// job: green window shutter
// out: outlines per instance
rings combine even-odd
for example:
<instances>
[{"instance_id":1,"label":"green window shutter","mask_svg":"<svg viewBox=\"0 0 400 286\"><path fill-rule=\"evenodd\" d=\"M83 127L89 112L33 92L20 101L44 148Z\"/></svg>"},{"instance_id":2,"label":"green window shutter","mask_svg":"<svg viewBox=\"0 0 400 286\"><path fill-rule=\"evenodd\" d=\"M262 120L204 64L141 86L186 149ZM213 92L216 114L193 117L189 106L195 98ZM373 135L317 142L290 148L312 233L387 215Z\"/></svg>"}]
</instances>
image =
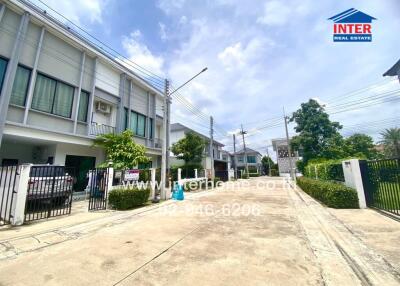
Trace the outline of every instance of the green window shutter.
<instances>
[{"instance_id":1,"label":"green window shutter","mask_svg":"<svg viewBox=\"0 0 400 286\"><path fill-rule=\"evenodd\" d=\"M7 65L7 61L1 58L0 59L0 93L2 88L4 78L6 71Z\"/></svg>"},{"instance_id":2,"label":"green window shutter","mask_svg":"<svg viewBox=\"0 0 400 286\"><path fill-rule=\"evenodd\" d=\"M34 93L32 100L32 108L37 110L46 112L51 113L52 109L52 106L54 98L56 85L56 81L47 77L38 74L37 76Z\"/></svg>"},{"instance_id":3,"label":"green window shutter","mask_svg":"<svg viewBox=\"0 0 400 286\"><path fill-rule=\"evenodd\" d=\"M79 102L78 119L78 121L85 122L87 121L87 117L88 109L89 98L90 94L88 92L82 91L81 90L81 94Z\"/></svg>"},{"instance_id":4,"label":"green window shutter","mask_svg":"<svg viewBox=\"0 0 400 286\"><path fill-rule=\"evenodd\" d=\"M70 86L60 82L58 82L57 85L56 92L54 100L53 112L51 113L62 116L70 118L71 116L72 107L74 94L74 88Z\"/></svg>"},{"instance_id":5,"label":"green window shutter","mask_svg":"<svg viewBox=\"0 0 400 286\"><path fill-rule=\"evenodd\" d=\"M146 123L145 125L146 117L140 114L138 114L138 122L137 135L140 136L144 137L145 135L145 131Z\"/></svg>"},{"instance_id":6,"label":"green window shutter","mask_svg":"<svg viewBox=\"0 0 400 286\"><path fill-rule=\"evenodd\" d=\"M131 112L131 123L130 121L131 125L130 128L136 136L137 134L137 113L135 112Z\"/></svg>"},{"instance_id":7,"label":"green window shutter","mask_svg":"<svg viewBox=\"0 0 400 286\"><path fill-rule=\"evenodd\" d=\"M125 130L129 129L129 125L128 127L129 121L128 114L129 112L127 108L124 108L124 112L125 128L124 128Z\"/></svg>"},{"instance_id":8,"label":"green window shutter","mask_svg":"<svg viewBox=\"0 0 400 286\"><path fill-rule=\"evenodd\" d=\"M152 139L153 139L153 118L150 118L149 123L150 124L149 129L150 135L149 133L149 138Z\"/></svg>"},{"instance_id":9,"label":"green window shutter","mask_svg":"<svg viewBox=\"0 0 400 286\"><path fill-rule=\"evenodd\" d=\"M31 72L30 70L21 66L18 66L15 78L13 85L10 101L10 103L21 106L25 106L25 103L28 86Z\"/></svg>"}]
</instances>

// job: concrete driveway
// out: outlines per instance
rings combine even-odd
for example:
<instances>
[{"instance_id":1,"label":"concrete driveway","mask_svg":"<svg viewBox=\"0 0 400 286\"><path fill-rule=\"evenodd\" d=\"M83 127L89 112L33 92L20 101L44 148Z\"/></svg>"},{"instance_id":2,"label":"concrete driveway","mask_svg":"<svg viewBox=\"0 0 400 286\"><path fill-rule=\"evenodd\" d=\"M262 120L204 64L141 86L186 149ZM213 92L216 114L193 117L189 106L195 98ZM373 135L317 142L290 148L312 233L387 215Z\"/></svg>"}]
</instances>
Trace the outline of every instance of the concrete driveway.
<instances>
[{"instance_id":1,"label":"concrete driveway","mask_svg":"<svg viewBox=\"0 0 400 286\"><path fill-rule=\"evenodd\" d=\"M387 251L382 251L376 240L368 240L368 232L362 232L362 224L347 224L345 220L339 218L341 214L325 208L301 191L291 189L282 180L261 178L245 181L250 185L233 188L223 188L190 196L183 202L171 202L127 212L114 212L98 217L94 220L46 230L24 236L16 232L14 237L8 233L6 240L0 238L0 285L379 285L399 285L400 281L398 259L398 243ZM400 230L399 223L378 214L376 223L387 223L387 235L398 236ZM365 215L377 215L372 210ZM351 210L358 213L363 210Z\"/></svg>"}]
</instances>

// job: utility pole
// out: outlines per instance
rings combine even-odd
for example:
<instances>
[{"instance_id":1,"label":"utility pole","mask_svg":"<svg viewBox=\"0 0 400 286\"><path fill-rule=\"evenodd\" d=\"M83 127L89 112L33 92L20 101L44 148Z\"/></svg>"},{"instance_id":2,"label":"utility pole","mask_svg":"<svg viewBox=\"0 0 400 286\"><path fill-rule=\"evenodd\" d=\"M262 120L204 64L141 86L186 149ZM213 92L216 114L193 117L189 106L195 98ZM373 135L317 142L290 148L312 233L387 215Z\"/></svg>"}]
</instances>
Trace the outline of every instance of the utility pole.
<instances>
[{"instance_id":1,"label":"utility pole","mask_svg":"<svg viewBox=\"0 0 400 286\"><path fill-rule=\"evenodd\" d=\"M246 173L248 177L249 174L248 164L247 155L247 151L245 142L245 138L244 135L248 133L243 130L243 126L241 123L241 130L240 134L242 135L242 138L244 150L245 163Z\"/></svg>"},{"instance_id":2,"label":"utility pole","mask_svg":"<svg viewBox=\"0 0 400 286\"><path fill-rule=\"evenodd\" d=\"M295 181L295 176L292 159L291 150L290 142L289 137L287 122L288 118L285 113L285 110L284 113L285 128L286 132L286 140L288 148L288 156L289 160L290 174L293 181Z\"/></svg>"},{"instance_id":3,"label":"utility pole","mask_svg":"<svg viewBox=\"0 0 400 286\"><path fill-rule=\"evenodd\" d=\"M267 144L267 150L268 162L268 166L269 170L268 168L269 171L268 171L270 178L271 176L271 164L270 163L271 159L269 155L269 147Z\"/></svg>"},{"instance_id":4,"label":"utility pole","mask_svg":"<svg viewBox=\"0 0 400 286\"><path fill-rule=\"evenodd\" d=\"M237 135L233 134L233 146L234 150L233 148L234 152L234 166L235 178L238 179L237 174L237 165L236 150L236 136Z\"/></svg>"},{"instance_id":5,"label":"utility pole","mask_svg":"<svg viewBox=\"0 0 400 286\"><path fill-rule=\"evenodd\" d=\"M210 148L211 166L211 179L214 179L215 176L214 171L214 163L213 140L213 132L214 134L213 125L213 118L214 117L210 116Z\"/></svg>"},{"instance_id":6,"label":"utility pole","mask_svg":"<svg viewBox=\"0 0 400 286\"><path fill-rule=\"evenodd\" d=\"M165 200L167 199L166 194L166 180L167 158L167 140L168 126L167 119L168 113L169 89L169 82L166 78L165 82L165 86L163 102L163 133L162 152L161 173L161 199Z\"/></svg>"},{"instance_id":7,"label":"utility pole","mask_svg":"<svg viewBox=\"0 0 400 286\"><path fill-rule=\"evenodd\" d=\"M170 175L170 159L169 161L170 153L170 130L171 106L171 102L172 102L170 94L169 94L167 98L167 123L166 146L166 179L168 182ZM169 83L168 86L169 88Z\"/></svg>"}]
</instances>

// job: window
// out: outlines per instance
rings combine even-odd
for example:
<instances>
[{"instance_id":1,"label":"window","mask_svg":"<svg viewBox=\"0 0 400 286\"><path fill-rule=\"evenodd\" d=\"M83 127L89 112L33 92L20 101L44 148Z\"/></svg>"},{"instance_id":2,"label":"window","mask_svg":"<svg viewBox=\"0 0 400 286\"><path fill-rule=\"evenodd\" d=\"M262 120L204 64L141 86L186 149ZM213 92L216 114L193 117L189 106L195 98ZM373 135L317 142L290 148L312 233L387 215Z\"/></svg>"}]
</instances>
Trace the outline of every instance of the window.
<instances>
[{"instance_id":1,"label":"window","mask_svg":"<svg viewBox=\"0 0 400 286\"><path fill-rule=\"evenodd\" d=\"M243 156L238 156L237 158L238 162L243 163L243 158L244 160Z\"/></svg>"},{"instance_id":2,"label":"window","mask_svg":"<svg viewBox=\"0 0 400 286\"><path fill-rule=\"evenodd\" d=\"M124 118L125 122L125 128L124 128L125 130L129 129L129 125L128 127L129 122L128 113L129 113L128 108L124 108L124 112L125 120Z\"/></svg>"},{"instance_id":3,"label":"window","mask_svg":"<svg viewBox=\"0 0 400 286\"><path fill-rule=\"evenodd\" d=\"M247 156L247 162L250 163L256 163L256 157L254 156Z\"/></svg>"},{"instance_id":4,"label":"window","mask_svg":"<svg viewBox=\"0 0 400 286\"><path fill-rule=\"evenodd\" d=\"M74 95L74 89L73 87L40 74L38 74L35 86L35 89L32 101L32 108L41 111L70 118L71 116L73 99Z\"/></svg>"},{"instance_id":5,"label":"window","mask_svg":"<svg viewBox=\"0 0 400 286\"><path fill-rule=\"evenodd\" d=\"M150 123L149 130L149 138L152 139L153 139L153 118L149 118L149 125Z\"/></svg>"},{"instance_id":6,"label":"window","mask_svg":"<svg viewBox=\"0 0 400 286\"><path fill-rule=\"evenodd\" d=\"M145 137L146 119L146 117L145 116L132 111L131 114L131 124L130 128L133 132L135 135Z\"/></svg>"},{"instance_id":7,"label":"window","mask_svg":"<svg viewBox=\"0 0 400 286\"><path fill-rule=\"evenodd\" d=\"M138 165L138 169L142 170L147 169L153 168L152 167L152 161L147 162L149 163L139 163Z\"/></svg>"},{"instance_id":8,"label":"window","mask_svg":"<svg viewBox=\"0 0 400 286\"><path fill-rule=\"evenodd\" d=\"M145 125L146 118L145 116L138 114L137 129L137 135L140 136L144 137L145 135L145 129L146 123Z\"/></svg>"},{"instance_id":9,"label":"window","mask_svg":"<svg viewBox=\"0 0 400 286\"><path fill-rule=\"evenodd\" d=\"M2 88L4 78L5 76L7 65L7 60L6 60L2 58L0 58L0 93Z\"/></svg>"},{"instance_id":10,"label":"window","mask_svg":"<svg viewBox=\"0 0 400 286\"><path fill-rule=\"evenodd\" d=\"M13 85L10 101L11 104L19 105L20 106L25 106L26 97L31 71L25 67L19 66L17 68L15 79Z\"/></svg>"},{"instance_id":11,"label":"window","mask_svg":"<svg viewBox=\"0 0 400 286\"><path fill-rule=\"evenodd\" d=\"M78 117L78 121L84 122L88 122L87 121L88 106L90 94L89 93L85 91L81 91L81 93L79 103Z\"/></svg>"}]
</instances>

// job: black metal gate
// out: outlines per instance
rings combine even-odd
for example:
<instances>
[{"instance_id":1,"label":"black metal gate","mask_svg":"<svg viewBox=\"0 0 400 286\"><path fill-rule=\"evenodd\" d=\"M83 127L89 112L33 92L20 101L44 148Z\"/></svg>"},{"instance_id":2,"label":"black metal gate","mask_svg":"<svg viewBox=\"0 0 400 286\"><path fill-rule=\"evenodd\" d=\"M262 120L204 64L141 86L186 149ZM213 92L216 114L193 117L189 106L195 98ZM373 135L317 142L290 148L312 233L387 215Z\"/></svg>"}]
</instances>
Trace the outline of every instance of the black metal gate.
<instances>
[{"instance_id":1,"label":"black metal gate","mask_svg":"<svg viewBox=\"0 0 400 286\"><path fill-rule=\"evenodd\" d=\"M19 166L2 166L0 169L0 226L3 225L10 224L12 216L11 212L15 194L16 194L17 190L16 191L17 185L17 180L19 173Z\"/></svg>"},{"instance_id":2,"label":"black metal gate","mask_svg":"<svg viewBox=\"0 0 400 286\"><path fill-rule=\"evenodd\" d=\"M98 210L105 210L107 206L108 192L108 182L109 178L108 169L97 169L89 171L89 186L88 184L90 194L89 199L89 205L88 207L89 211Z\"/></svg>"},{"instance_id":3,"label":"black metal gate","mask_svg":"<svg viewBox=\"0 0 400 286\"><path fill-rule=\"evenodd\" d=\"M67 172L64 166L41 165L37 166L31 166L30 175L28 183L27 195L25 209L25 222L49 218L63 215L67 215L71 213L73 186L73 177Z\"/></svg>"},{"instance_id":4,"label":"black metal gate","mask_svg":"<svg viewBox=\"0 0 400 286\"><path fill-rule=\"evenodd\" d=\"M383 160L365 161L360 161L360 166L366 199L367 206L388 212L397 216L400 216L400 159L387 159Z\"/></svg>"}]
</instances>

